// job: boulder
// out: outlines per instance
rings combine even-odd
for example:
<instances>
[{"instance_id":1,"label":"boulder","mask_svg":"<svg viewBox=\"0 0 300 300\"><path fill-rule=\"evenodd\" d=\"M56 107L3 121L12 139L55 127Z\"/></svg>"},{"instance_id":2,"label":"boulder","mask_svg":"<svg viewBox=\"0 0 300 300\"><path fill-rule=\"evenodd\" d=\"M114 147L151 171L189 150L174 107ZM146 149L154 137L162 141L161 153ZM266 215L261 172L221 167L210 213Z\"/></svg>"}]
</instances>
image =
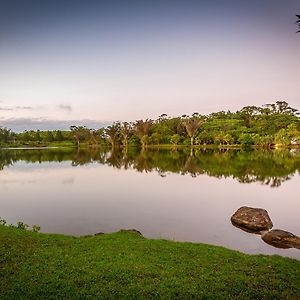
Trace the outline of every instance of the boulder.
<instances>
[{"instance_id":1,"label":"boulder","mask_svg":"<svg viewBox=\"0 0 300 300\"><path fill-rule=\"evenodd\" d=\"M257 208L253 208L244 206L240 208L232 215L231 220L232 224L239 228L240 228L246 231L255 233L259 233L262 231L268 230L272 228L273 224L269 216L267 211L265 209Z\"/></svg>"},{"instance_id":2,"label":"boulder","mask_svg":"<svg viewBox=\"0 0 300 300\"><path fill-rule=\"evenodd\" d=\"M278 248L285 248L283 249L291 248L295 248L300 249L300 237L296 236L293 234L289 232L281 230L275 229L270 231L262 233L262 239L268 244Z\"/></svg>"}]
</instances>

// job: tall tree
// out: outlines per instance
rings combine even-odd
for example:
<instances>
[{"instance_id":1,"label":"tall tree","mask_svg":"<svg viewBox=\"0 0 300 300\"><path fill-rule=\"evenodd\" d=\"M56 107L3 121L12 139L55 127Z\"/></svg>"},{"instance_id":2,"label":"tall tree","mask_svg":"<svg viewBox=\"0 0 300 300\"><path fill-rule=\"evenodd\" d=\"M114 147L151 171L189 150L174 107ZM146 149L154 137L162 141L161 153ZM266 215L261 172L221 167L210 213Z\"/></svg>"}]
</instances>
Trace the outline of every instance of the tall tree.
<instances>
[{"instance_id":1,"label":"tall tree","mask_svg":"<svg viewBox=\"0 0 300 300\"><path fill-rule=\"evenodd\" d=\"M139 138L143 149L147 144L148 139L147 137L150 130L153 124L153 121L150 119L146 119L145 121L143 120L139 120L135 122L134 127L136 133Z\"/></svg>"},{"instance_id":2,"label":"tall tree","mask_svg":"<svg viewBox=\"0 0 300 300\"><path fill-rule=\"evenodd\" d=\"M76 141L78 149L80 146L80 142L89 140L90 136L90 130L84 126L71 126L70 128L71 130L73 139Z\"/></svg>"},{"instance_id":3,"label":"tall tree","mask_svg":"<svg viewBox=\"0 0 300 300\"><path fill-rule=\"evenodd\" d=\"M111 143L113 149L117 146L118 142L119 135L120 131L120 123L118 122L116 122L112 125L107 127L105 131L105 132L108 136Z\"/></svg>"},{"instance_id":4,"label":"tall tree","mask_svg":"<svg viewBox=\"0 0 300 300\"><path fill-rule=\"evenodd\" d=\"M190 145L193 146L194 144L194 139L196 136L200 127L203 123L203 120L197 117L190 117L192 118L187 118L183 121L183 125L185 126L186 131L190 138Z\"/></svg>"},{"instance_id":5,"label":"tall tree","mask_svg":"<svg viewBox=\"0 0 300 300\"><path fill-rule=\"evenodd\" d=\"M132 126L131 124L127 122L123 122L121 126L120 127L120 133L122 137L122 139L123 147L126 148L128 147L128 140L133 130Z\"/></svg>"},{"instance_id":6,"label":"tall tree","mask_svg":"<svg viewBox=\"0 0 300 300\"><path fill-rule=\"evenodd\" d=\"M57 130L56 135L55 137L57 141L63 141L64 139L62 132L59 130Z\"/></svg>"},{"instance_id":7,"label":"tall tree","mask_svg":"<svg viewBox=\"0 0 300 300\"><path fill-rule=\"evenodd\" d=\"M54 137L52 132L51 131L47 131L46 136L46 141L51 142L55 141L54 140Z\"/></svg>"}]
</instances>

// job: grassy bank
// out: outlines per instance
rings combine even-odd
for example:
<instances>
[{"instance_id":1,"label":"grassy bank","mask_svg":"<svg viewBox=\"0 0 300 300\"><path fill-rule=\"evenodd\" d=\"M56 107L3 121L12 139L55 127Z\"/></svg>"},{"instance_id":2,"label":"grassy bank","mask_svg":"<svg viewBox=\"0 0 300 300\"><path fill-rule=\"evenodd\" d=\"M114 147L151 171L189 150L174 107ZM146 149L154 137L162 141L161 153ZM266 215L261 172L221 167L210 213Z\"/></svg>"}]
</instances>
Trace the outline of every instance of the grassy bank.
<instances>
[{"instance_id":1,"label":"grassy bank","mask_svg":"<svg viewBox=\"0 0 300 300\"><path fill-rule=\"evenodd\" d=\"M274 256L251 256L219 247L198 244L146 239L134 233L124 232L88 237L77 238L69 236L36 233L18 229L0 226L0 299L55 299L70 298L74 299L99 298L126 298L130 299L145 298L189 299L194 297L205 299L299 299L300 291L300 261Z\"/></svg>"}]
</instances>

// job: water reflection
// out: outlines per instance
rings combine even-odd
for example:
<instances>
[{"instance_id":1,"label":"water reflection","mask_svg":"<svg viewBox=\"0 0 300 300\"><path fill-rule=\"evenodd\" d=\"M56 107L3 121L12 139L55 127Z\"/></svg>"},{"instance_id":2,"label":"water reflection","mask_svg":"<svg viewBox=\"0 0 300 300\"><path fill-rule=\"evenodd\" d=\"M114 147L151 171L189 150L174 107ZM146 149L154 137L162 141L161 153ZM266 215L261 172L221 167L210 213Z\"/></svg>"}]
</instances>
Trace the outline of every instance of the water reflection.
<instances>
[{"instance_id":1,"label":"water reflection","mask_svg":"<svg viewBox=\"0 0 300 300\"><path fill-rule=\"evenodd\" d=\"M300 173L300 153L288 150L258 150L246 151L238 149L232 150L192 149L176 149L172 150L160 149L156 149L138 150L140 149L117 150L111 151L107 149L90 149L80 150L69 148L70 149L26 150L5 150L0 151L0 171L18 161L22 161L34 163L70 161L72 166L79 166L94 163L104 164L119 169L133 169L139 172L157 172L160 176L164 177L171 173L176 173L196 177L204 174L218 178L232 178L241 183L249 183L256 182L273 187L278 187L284 182L290 179L296 172Z\"/></svg>"}]
</instances>

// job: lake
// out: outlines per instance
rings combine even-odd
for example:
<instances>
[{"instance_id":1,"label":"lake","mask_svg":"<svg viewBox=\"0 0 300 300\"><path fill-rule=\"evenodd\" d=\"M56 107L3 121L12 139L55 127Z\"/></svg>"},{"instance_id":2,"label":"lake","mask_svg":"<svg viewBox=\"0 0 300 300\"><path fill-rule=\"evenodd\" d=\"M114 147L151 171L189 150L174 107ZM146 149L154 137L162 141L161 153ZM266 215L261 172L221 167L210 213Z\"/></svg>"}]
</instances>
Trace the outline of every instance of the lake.
<instances>
[{"instance_id":1,"label":"lake","mask_svg":"<svg viewBox=\"0 0 300 300\"><path fill-rule=\"evenodd\" d=\"M205 243L222 246L251 254L258 253L283 255L300 259L300 249L278 249L263 242L259 235L248 233L231 225L230 217L241 206L261 207L267 210L274 224L274 229L283 229L300 236L300 200L299 196L300 178L300 152L295 150L254 150L250 151L238 150L192 150L188 149L172 150L155 149L143 151L137 149L109 151L94 149L87 150L59 149L0 150L0 217L14 224L21 221L31 225L40 225L42 232L82 235L113 232L125 228L133 228L139 230L146 237Z\"/></svg>"}]
</instances>

